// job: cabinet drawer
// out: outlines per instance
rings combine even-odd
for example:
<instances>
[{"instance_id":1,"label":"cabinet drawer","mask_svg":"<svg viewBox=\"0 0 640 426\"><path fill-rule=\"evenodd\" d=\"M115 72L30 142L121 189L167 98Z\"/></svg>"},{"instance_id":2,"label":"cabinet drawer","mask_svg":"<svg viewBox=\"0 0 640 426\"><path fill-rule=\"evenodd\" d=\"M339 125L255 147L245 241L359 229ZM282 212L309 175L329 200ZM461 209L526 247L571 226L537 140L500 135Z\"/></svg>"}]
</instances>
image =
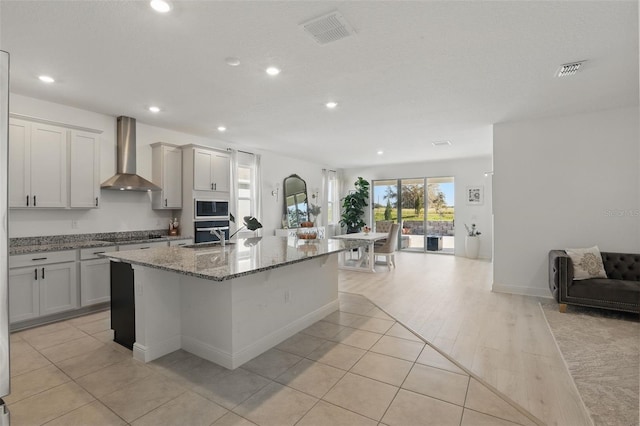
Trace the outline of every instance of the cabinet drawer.
<instances>
[{"instance_id":1,"label":"cabinet drawer","mask_svg":"<svg viewBox=\"0 0 640 426\"><path fill-rule=\"evenodd\" d=\"M9 268L35 266L56 263L75 261L76 259L76 250L70 250L66 251L38 253L19 255L10 256L9 261Z\"/></svg>"},{"instance_id":2,"label":"cabinet drawer","mask_svg":"<svg viewBox=\"0 0 640 426\"><path fill-rule=\"evenodd\" d=\"M179 240L170 240L169 242L169 246L182 246L192 244L192 239L181 239Z\"/></svg>"},{"instance_id":3,"label":"cabinet drawer","mask_svg":"<svg viewBox=\"0 0 640 426\"><path fill-rule=\"evenodd\" d=\"M135 244L119 245L118 247L119 251L127 251L132 250L145 249L157 247L164 247L168 246L168 245L167 241L163 241L159 242L152 242Z\"/></svg>"},{"instance_id":4,"label":"cabinet drawer","mask_svg":"<svg viewBox=\"0 0 640 426\"><path fill-rule=\"evenodd\" d=\"M80 252L80 260L96 259L100 258L97 254L108 252L112 252L117 251L117 246L110 246L106 247L100 247L81 249Z\"/></svg>"}]
</instances>

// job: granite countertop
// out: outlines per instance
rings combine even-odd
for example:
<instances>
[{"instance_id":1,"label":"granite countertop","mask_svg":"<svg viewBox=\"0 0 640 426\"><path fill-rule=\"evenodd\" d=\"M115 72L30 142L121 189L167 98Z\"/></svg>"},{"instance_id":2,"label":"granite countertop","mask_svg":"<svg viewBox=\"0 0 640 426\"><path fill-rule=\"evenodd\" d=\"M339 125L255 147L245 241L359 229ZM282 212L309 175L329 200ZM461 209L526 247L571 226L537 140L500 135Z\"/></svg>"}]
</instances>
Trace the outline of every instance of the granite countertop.
<instances>
[{"instance_id":1,"label":"granite countertop","mask_svg":"<svg viewBox=\"0 0 640 426\"><path fill-rule=\"evenodd\" d=\"M146 250L135 250L104 253L99 256L118 260L135 265L140 265L215 281L221 281L252 274L359 247L367 242L331 239L315 240L301 240L283 237L256 237L247 239L240 239L235 243L227 244L223 247L206 243L193 247L159 247Z\"/></svg>"},{"instance_id":2,"label":"granite countertop","mask_svg":"<svg viewBox=\"0 0 640 426\"><path fill-rule=\"evenodd\" d=\"M166 235L166 230L164 235L159 231L132 231L128 232L117 232L94 234L81 234L54 236L14 238L10 239L9 255L15 255L59 251L101 247L120 246L125 246L131 244L177 240L192 239L192 236L172 236Z\"/></svg>"}]
</instances>

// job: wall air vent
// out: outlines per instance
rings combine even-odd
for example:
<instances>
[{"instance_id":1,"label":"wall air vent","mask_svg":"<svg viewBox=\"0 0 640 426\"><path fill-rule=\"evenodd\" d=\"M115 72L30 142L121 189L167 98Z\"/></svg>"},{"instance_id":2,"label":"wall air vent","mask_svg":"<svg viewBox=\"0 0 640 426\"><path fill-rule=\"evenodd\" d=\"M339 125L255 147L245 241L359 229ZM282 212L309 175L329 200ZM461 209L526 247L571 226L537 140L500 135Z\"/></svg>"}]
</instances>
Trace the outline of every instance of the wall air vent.
<instances>
[{"instance_id":1,"label":"wall air vent","mask_svg":"<svg viewBox=\"0 0 640 426\"><path fill-rule=\"evenodd\" d=\"M334 11L301 24L300 25L318 44L322 45L337 41L355 34L355 32L351 26L342 15L339 11Z\"/></svg>"},{"instance_id":2,"label":"wall air vent","mask_svg":"<svg viewBox=\"0 0 640 426\"><path fill-rule=\"evenodd\" d=\"M449 141L436 141L432 142L432 145L436 147L447 146L451 146L451 142Z\"/></svg>"},{"instance_id":3,"label":"wall air vent","mask_svg":"<svg viewBox=\"0 0 640 426\"><path fill-rule=\"evenodd\" d=\"M575 75L585 61L578 61L576 62L575 62L564 64L559 68L556 75L559 77L571 76Z\"/></svg>"}]
</instances>

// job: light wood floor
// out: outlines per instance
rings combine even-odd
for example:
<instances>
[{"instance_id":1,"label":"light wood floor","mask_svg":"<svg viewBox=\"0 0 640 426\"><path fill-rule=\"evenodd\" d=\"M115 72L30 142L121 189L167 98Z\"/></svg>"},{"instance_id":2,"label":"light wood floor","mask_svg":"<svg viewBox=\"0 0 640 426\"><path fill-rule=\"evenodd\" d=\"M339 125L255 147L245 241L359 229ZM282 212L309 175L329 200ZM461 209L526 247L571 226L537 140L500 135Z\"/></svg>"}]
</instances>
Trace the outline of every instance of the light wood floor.
<instances>
[{"instance_id":1,"label":"light wood floor","mask_svg":"<svg viewBox=\"0 0 640 426\"><path fill-rule=\"evenodd\" d=\"M340 271L340 291L362 294L475 374L549 425L579 426L592 424L549 330L536 298L491 292L492 266L490 262L443 255L400 252L396 254L397 269L388 272L385 266L378 266L378 274Z\"/></svg>"}]
</instances>

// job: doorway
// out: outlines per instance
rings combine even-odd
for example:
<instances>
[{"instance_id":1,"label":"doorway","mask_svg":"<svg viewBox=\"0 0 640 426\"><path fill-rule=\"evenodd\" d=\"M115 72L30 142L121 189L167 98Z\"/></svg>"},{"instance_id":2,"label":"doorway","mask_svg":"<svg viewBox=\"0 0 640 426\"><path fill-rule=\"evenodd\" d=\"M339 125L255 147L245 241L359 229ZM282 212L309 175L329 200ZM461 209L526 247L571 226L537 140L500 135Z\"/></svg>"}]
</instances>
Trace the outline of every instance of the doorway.
<instances>
[{"instance_id":1,"label":"doorway","mask_svg":"<svg viewBox=\"0 0 640 426\"><path fill-rule=\"evenodd\" d=\"M381 228L388 222L402 224L401 232L398 243L399 249L405 251L454 254L455 212L455 185L453 177L422 177L420 178L406 178L379 180L374 180L372 184L372 213L374 229Z\"/></svg>"}]
</instances>

